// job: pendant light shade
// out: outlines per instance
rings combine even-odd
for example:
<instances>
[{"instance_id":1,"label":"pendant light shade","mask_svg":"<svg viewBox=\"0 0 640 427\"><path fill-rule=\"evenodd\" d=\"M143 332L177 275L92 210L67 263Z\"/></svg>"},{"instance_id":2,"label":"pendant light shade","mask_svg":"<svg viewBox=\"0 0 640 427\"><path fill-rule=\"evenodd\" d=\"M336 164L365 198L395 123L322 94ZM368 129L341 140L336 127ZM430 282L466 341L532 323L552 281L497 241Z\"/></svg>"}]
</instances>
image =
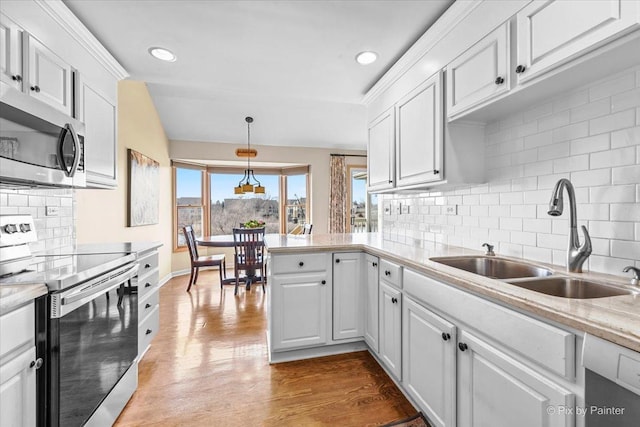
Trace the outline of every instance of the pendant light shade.
<instances>
[{"instance_id":1,"label":"pendant light shade","mask_svg":"<svg viewBox=\"0 0 640 427\"><path fill-rule=\"evenodd\" d=\"M255 177L253 169L250 166L250 158L256 155L247 155L247 168L244 173L244 175L237 187L234 187L234 194L244 194L248 193L265 194L265 189ZM251 150L250 143L250 125L253 121L253 117L246 117L245 120L247 124L247 150L242 152L251 153L255 152L255 150Z\"/></svg>"}]
</instances>

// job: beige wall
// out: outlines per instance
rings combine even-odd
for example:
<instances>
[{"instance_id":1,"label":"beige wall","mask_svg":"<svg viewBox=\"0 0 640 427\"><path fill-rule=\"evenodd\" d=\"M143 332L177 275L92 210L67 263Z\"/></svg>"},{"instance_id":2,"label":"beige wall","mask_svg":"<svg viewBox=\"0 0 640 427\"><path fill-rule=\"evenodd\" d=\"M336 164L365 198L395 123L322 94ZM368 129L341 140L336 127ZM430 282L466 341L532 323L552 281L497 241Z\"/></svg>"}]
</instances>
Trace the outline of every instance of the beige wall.
<instances>
[{"instance_id":1,"label":"beige wall","mask_svg":"<svg viewBox=\"0 0 640 427\"><path fill-rule=\"evenodd\" d=\"M128 80L119 82L118 87L118 170L118 187L114 190L82 190L76 192L76 237L78 243L137 241L158 241L164 245L160 249L160 278L164 277L171 272L172 240L172 197L171 174L169 155L169 143L145 83ZM160 166L160 190L159 223L155 225L132 227L127 226L128 193L127 160L127 148L133 149L159 162Z\"/></svg>"},{"instance_id":2,"label":"beige wall","mask_svg":"<svg viewBox=\"0 0 640 427\"><path fill-rule=\"evenodd\" d=\"M281 162L310 165L311 179L311 219L314 233L327 233L328 229L329 201L329 185L330 179L329 166L331 153L350 154L366 154L366 151L291 147L263 146L251 144L259 151L255 162ZM235 154L236 148L246 148L245 144L234 144L210 142L178 141L173 139L170 143L169 156L173 159L230 160L238 160ZM189 265L187 252L175 252L173 258L172 267L173 271L188 269ZM359 164L366 165L366 158L358 157L346 157L347 164ZM233 252L227 252L229 256Z\"/></svg>"}]
</instances>

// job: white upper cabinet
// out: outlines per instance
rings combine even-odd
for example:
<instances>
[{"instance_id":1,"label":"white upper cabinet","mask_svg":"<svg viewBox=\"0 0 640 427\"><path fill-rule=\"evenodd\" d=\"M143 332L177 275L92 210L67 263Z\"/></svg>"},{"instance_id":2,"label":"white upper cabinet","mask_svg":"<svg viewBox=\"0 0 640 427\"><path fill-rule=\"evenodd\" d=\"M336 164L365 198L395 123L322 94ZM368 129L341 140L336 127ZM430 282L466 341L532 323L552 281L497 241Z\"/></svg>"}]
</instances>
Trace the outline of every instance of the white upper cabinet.
<instances>
[{"instance_id":1,"label":"white upper cabinet","mask_svg":"<svg viewBox=\"0 0 640 427\"><path fill-rule=\"evenodd\" d=\"M23 29L5 15L0 13L0 80L17 89L22 90L23 75L22 56L22 51Z\"/></svg>"},{"instance_id":2,"label":"white upper cabinet","mask_svg":"<svg viewBox=\"0 0 640 427\"><path fill-rule=\"evenodd\" d=\"M85 169L87 173L87 186L110 187L114 187L118 184L116 180L117 164L116 121L116 106L85 82L82 82L79 94L79 103L81 110L81 119L85 124Z\"/></svg>"},{"instance_id":3,"label":"white upper cabinet","mask_svg":"<svg viewBox=\"0 0 640 427\"><path fill-rule=\"evenodd\" d=\"M522 83L601 45L618 35L638 25L640 16L640 2L623 0L573 1L560 0L550 1L537 0L533 2L517 13L517 59L516 70L518 83Z\"/></svg>"},{"instance_id":4,"label":"white upper cabinet","mask_svg":"<svg viewBox=\"0 0 640 427\"><path fill-rule=\"evenodd\" d=\"M72 97L72 86L73 82L72 67L44 45L29 34L27 43L28 47L28 80L26 83L26 91L35 98L61 111L70 116L74 115Z\"/></svg>"},{"instance_id":5,"label":"white upper cabinet","mask_svg":"<svg viewBox=\"0 0 640 427\"><path fill-rule=\"evenodd\" d=\"M394 109L390 108L378 117L369 125L368 134L368 154L367 158L368 162L368 190L372 191L388 189L394 187L395 164L395 116Z\"/></svg>"},{"instance_id":6,"label":"white upper cabinet","mask_svg":"<svg viewBox=\"0 0 640 427\"><path fill-rule=\"evenodd\" d=\"M442 180L443 126L442 103L442 73L438 72L404 97L396 105L396 186L400 187Z\"/></svg>"},{"instance_id":7,"label":"white upper cabinet","mask_svg":"<svg viewBox=\"0 0 640 427\"><path fill-rule=\"evenodd\" d=\"M447 73L446 85L447 89L447 116L454 119L457 114L466 110L471 107L488 100L509 90L510 82L509 22L503 24L449 64L446 69Z\"/></svg>"}]
</instances>

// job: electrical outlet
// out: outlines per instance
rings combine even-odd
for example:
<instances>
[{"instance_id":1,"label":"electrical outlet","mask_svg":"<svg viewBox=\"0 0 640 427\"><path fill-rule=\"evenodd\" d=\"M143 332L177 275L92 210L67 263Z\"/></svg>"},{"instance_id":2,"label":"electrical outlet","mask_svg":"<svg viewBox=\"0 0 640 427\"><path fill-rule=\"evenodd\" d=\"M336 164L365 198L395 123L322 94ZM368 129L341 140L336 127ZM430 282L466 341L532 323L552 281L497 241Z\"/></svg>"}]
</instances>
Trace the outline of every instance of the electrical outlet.
<instances>
[{"instance_id":1,"label":"electrical outlet","mask_svg":"<svg viewBox=\"0 0 640 427\"><path fill-rule=\"evenodd\" d=\"M46 206L46 216L58 216L59 214L59 207L57 206Z\"/></svg>"},{"instance_id":2,"label":"electrical outlet","mask_svg":"<svg viewBox=\"0 0 640 427\"><path fill-rule=\"evenodd\" d=\"M391 205L385 205L384 208L384 214L387 215L391 215L392 211L391 213Z\"/></svg>"},{"instance_id":3,"label":"electrical outlet","mask_svg":"<svg viewBox=\"0 0 640 427\"><path fill-rule=\"evenodd\" d=\"M442 208L444 208L443 211L445 215L457 215L458 207L458 205L447 205Z\"/></svg>"},{"instance_id":4,"label":"electrical outlet","mask_svg":"<svg viewBox=\"0 0 640 427\"><path fill-rule=\"evenodd\" d=\"M402 205L401 206L401 213L404 214L409 214L410 212L410 205L406 204Z\"/></svg>"}]
</instances>

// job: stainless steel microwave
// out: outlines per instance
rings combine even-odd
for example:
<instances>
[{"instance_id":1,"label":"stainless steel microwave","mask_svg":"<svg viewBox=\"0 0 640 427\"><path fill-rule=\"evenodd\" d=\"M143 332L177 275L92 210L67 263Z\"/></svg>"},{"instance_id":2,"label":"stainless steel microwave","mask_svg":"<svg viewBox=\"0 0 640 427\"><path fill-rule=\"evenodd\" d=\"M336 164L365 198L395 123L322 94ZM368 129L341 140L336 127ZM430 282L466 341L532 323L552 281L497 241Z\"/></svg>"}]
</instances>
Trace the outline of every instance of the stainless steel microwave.
<instances>
[{"instance_id":1,"label":"stainless steel microwave","mask_svg":"<svg viewBox=\"0 0 640 427\"><path fill-rule=\"evenodd\" d=\"M40 102L0 81L0 186L21 187L52 187L81 188L86 187L86 178L84 158L84 124L49 106Z\"/></svg>"}]
</instances>

